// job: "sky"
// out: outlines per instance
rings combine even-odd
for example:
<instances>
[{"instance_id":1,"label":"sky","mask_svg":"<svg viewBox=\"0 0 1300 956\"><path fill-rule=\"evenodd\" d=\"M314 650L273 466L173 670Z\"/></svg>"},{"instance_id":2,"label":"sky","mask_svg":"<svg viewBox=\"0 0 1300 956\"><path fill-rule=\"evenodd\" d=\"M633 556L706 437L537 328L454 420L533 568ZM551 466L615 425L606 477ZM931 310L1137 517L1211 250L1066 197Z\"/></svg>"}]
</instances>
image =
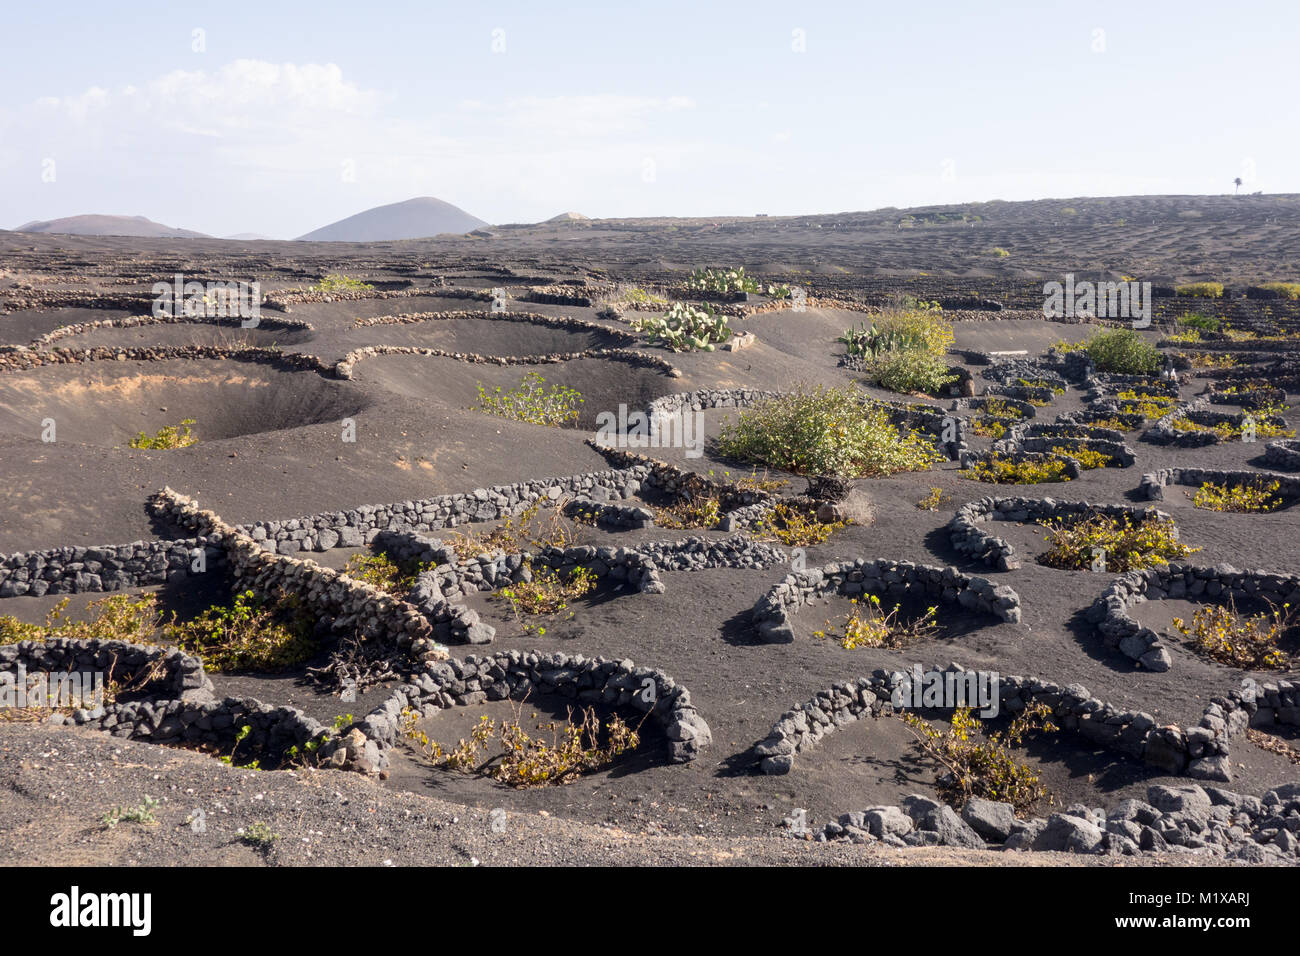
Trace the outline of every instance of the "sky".
<instances>
[{"instance_id":1,"label":"sky","mask_svg":"<svg viewBox=\"0 0 1300 956\"><path fill-rule=\"evenodd\" d=\"M492 223L533 222L570 210L594 217L811 214L958 202L1112 195L1230 193L1238 176L1245 191L1300 192L1300 83L1295 76L1300 7L1296 0L1067 2L1056 0L792 2L413 2L213 3L54 1L5 5L0 41L0 228L84 213L137 215L216 236L247 232L288 239L373 206L433 195Z\"/></svg>"}]
</instances>

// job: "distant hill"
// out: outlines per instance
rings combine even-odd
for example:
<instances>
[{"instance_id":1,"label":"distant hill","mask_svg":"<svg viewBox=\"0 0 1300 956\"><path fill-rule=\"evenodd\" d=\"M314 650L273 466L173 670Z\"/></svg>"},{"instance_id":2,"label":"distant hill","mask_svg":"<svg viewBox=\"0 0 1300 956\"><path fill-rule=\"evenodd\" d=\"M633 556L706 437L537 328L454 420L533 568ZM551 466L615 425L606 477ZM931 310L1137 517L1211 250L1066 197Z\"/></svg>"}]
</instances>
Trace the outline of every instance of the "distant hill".
<instances>
[{"instance_id":1,"label":"distant hill","mask_svg":"<svg viewBox=\"0 0 1300 956\"><path fill-rule=\"evenodd\" d=\"M18 232L95 236L118 236L160 238L210 238L206 234L167 226L140 216L124 216L89 214L44 221L32 221L16 228Z\"/></svg>"},{"instance_id":2,"label":"distant hill","mask_svg":"<svg viewBox=\"0 0 1300 956\"><path fill-rule=\"evenodd\" d=\"M358 242L421 238L447 233L463 234L489 224L452 205L432 197L420 197L401 202L372 208L301 236L299 240Z\"/></svg>"},{"instance_id":3,"label":"distant hill","mask_svg":"<svg viewBox=\"0 0 1300 956\"><path fill-rule=\"evenodd\" d=\"M239 233L237 234L221 237L226 240L243 241L256 241L271 240L273 238L262 234L252 233Z\"/></svg>"},{"instance_id":4,"label":"distant hill","mask_svg":"<svg viewBox=\"0 0 1300 956\"><path fill-rule=\"evenodd\" d=\"M590 217L576 212L565 212L544 221L547 223L556 223L586 221L590 221Z\"/></svg>"}]
</instances>

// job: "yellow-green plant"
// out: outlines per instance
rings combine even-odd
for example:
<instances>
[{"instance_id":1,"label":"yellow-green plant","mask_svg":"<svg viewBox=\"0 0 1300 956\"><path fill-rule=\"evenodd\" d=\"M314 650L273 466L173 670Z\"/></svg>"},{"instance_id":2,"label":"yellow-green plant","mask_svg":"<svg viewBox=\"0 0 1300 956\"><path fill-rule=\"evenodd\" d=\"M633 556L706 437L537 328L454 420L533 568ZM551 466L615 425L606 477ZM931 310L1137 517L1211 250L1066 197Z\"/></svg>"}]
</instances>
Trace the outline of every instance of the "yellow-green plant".
<instances>
[{"instance_id":1,"label":"yellow-green plant","mask_svg":"<svg viewBox=\"0 0 1300 956\"><path fill-rule=\"evenodd\" d=\"M1280 481L1265 484L1261 479L1232 485L1209 482L1203 483L1193 497L1193 506L1206 510L1236 513L1267 513L1275 510L1283 504L1283 498L1275 496L1280 489Z\"/></svg>"},{"instance_id":2,"label":"yellow-green plant","mask_svg":"<svg viewBox=\"0 0 1300 956\"><path fill-rule=\"evenodd\" d=\"M874 477L905 471L924 471L943 458L930 438L916 433L903 434L892 424L888 412L853 386L833 387L801 386L794 391L762 401L739 413L737 421L724 423L717 443L724 456L804 475L850 478Z\"/></svg>"},{"instance_id":3,"label":"yellow-green plant","mask_svg":"<svg viewBox=\"0 0 1300 956\"><path fill-rule=\"evenodd\" d=\"M580 414L579 406L585 401L577 390L557 384L545 389L545 379L535 370L524 375L520 385L504 392L499 385L490 394L480 382L477 386L480 400L479 409L489 413L532 424L557 427L578 419Z\"/></svg>"},{"instance_id":4,"label":"yellow-green plant","mask_svg":"<svg viewBox=\"0 0 1300 956\"><path fill-rule=\"evenodd\" d=\"M721 518L721 502L716 495L697 494L688 499L679 501L658 510L655 517L655 524L661 527L676 530L687 529L713 529Z\"/></svg>"},{"instance_id":5,"label":"yellow-green plant","mask_svg":"<svg viewBox=\"0 0 1300 956\"><path fill-rule=\"evenodd\" d=\"M190 621L168 624L166 638L187 652L200 657L209 670L220 671L252 670L261 671L282 670L307 660L317 649L311 637L311 621L292 596L282 593L274 603L258 598L251 589L237 593L232 607L212 606ZM281 617L289 617L289 625L279 622Z\"/></svg>"},{"instance_id":6,"label":"yellow-green plant","mask_svg":"<svg viewBox=\"0 0 1300 956\"><path fill-rule=\"evenodd\" d=\"M526 564L529 572L528 578L500 589L494 595L509 603L517 621L524 625L526 631L535 631L540 635L545 635L545 627L524 623L520 614L554 617L568 612L567 620L575 616L568 603L584 596L595 589L597 580L595 572L578 566L564 575L546 566L535 569Z\"/></svg>"},{"instance_id":7,"label":"yellow-green plant","mask_svg":"<svg viewBox=\"0 0 1300 956\"><path fill-rule=\"evenodd\" d=\"M942 505L950 503L952 500L951 496L945 492L939 487L932 486L927 494L920 499L916 504L918 509L930 511L937 511Z\"/></svg>"},{"instance_id":8,"label":"yellow-green plant","mask_svg":"<svg viewBox=\"0 0 1300 956\"><path fill-rule=\"evenodd\" d=\"M1224 293L1224 287L1222 283L1205 281L1207 282L1197 282L1180 285L1175 287L1175 294L1179 296L1217 299L1222 297Z\"/></svg>"},{"instance_id":9,"label":"yellow-green plant","mask_svg":"<svg viewBox=\"0 0 1300 956\"><path fill-rule=\"evenodd\" d=\"M823 522L818 520L810 508L802 507L786 502L779 502L757 522L751 532L755 537L776 539L789 546L809 546L822 543L835 531L846 526L846 521Z\"/></svg>"},{"instance_id":10,"label":"yellow-green plant","mask_svg":"<svg viewBox=\"0 0 1300 956\"><path fill-rule=\"evenodd\" d=\"M343 572L349 576L365 582L390 594L399 596L407 594L414 585L415 578L425 567L417 561L405 562L400 565L384 553L371 554L360 553L350 556Z\"/></svg>"},{"instance_id":11,"label":"yellow-green plant","mask_svg":"<svg viewBox=\"0 0 1300 956\"><path fill-rule=\"evenodd\" d=\"M960 807L973 797L1012 804L1018 813L1025 813L1043 799L1054 801L1033 770L1017 760L1012 752L1031 733L1055 732L1058 728L1051 721L1051 711L1045 704L1035 701L1026 706L1005 730L985 732L982 721L968 707L957 708L948 727L942 731L911 712L901 712L899 716L914 735L919 748L948 772L938 780L940 792L950 803Z\"/></svg>"},{"instance_id":12,"label":"yellow-green plant","mask_svg":"<svg viewBox=\"0 0 1300 956\"><path fill-rule=\"evenodd\" d=\"M937 606L932 606L920 617L909 621L903 619L899 604L886 612L878 595L871 594L861 601L854 597L850 602L852 606L841 628L842 634L836 636L834 627L829 620L825 622L825 629L813 632L815 637L835 639L845 649L886 647L896 649L937 633Z\"/></svg>"},{"instance_id":13,"label":"yellow-green plant","mask_svg":"<svg viewBox=\"0 0 1300 956\"><path fill-rule=\"evenodd\" d=\"M320 279L310 290L325 293L355 291L367 291L375 288L372 284L337 273L330 273Z\"/></svg>"},{"instance_id":14,"label":"yellow-green plant","mask_svg":"<svg viewBox=\"0 0 1300 956\"><path fill-rule=\"evenodd\" d=\"M138 449L173 449L194 446L198 440L190 427L196 424L196 419L184 419L178 426L164 426L152 437L141 430L129 443L130 447Z\"/></svg>"},{"instance_id":15,"label":"yellow-green plant","mask_svg":"<svg viewBox=\"0 0 1300 956\"><path fill-rule=\"evenodd\" d=\"M1276 293L1282 298L1294 301L1300 299L1300 283L1292 282L1268 282L1260 285L1261 289Z\"/></svg>"},{"instance_id":16,"label":"yellow-green plant","mask_svg":"<svg viewBox=\"0 0 1300 956\"><path fill-rule=\"evenodd\" d=\"M606 767L621 755L636 749L640 744L640 728L648 713L634 727L614 713L603 725L591 706L582 710L580 719L575 720L573 708L568 709L567 717L561 725L553 721L537 724L535 730L551 733L549 741L524 729L521 702L513 717L498 724L484 715L472 731L469 740L463 738L448 752L417 728L418 714L408 709L401 714L402 730L434 764L451 770L485 776L516 788L566 784L583 774ZM485 759L479 759L495 739L500 752Z\"/></svg>"},{"instance_id":17,"label":"yellow-green plant","mask_svg":"<svg viewBox=\"0 0 1300 956\"><path fill-rule=\"evenodd\" d=\"M958 472L960 477L994 484L1032 484L1072 480L1068 474L1068 463L1055 455L1037 459L1013 459L994 454L986 458L976 460L971 467Z\"/></svg>"},{"instance_id":18,"label":"yellow-green plant","mask_svg":"<svg viewBox=\"0 0 1300 956\"><path fill-rule=\"evenodd\" d=\"M1108 467L1117 462L1114 457L1103 452L1080 445L1056 445L1051 448L1052 454L1074 458L1083 470L1089 470Z\"/></svg>"},{"instance_id":19,"label":"yellow-green plant","mask_svg":"<svg viewBox=\"0 0 1300 956\"><path fill-rule=\"evenodd\" d=\"M1135 522L1130 515L1113 516L1094 514L1085 518L1055 522L1045 522L1047 551L1038 557L1039 562L1050 567L1085 571L1091 567L1098 549L1104 549L1106 570L1119 573L1152 567L1166 567L1171 559L1186 557L1200 550L1180 544L1173 520L1153 516Z\"/></svg>"},{"instance_id":20,"label":"yellow-green plant","mask_svg":"<svg viewBox=\"0 0 1300 956\"><path fill-rule=\"evenodd\" d=\"M566 503L562 501L544 510L539 500L532 503L516 515L508 515L498 526L487 531L457 531L443 536L444 543L455 551L458 558L464 560L498 551L509 553L552 547L563 549L576 543L576 533L564 513Z\"/></svg>"},{"instance_id":21,"label":"yellow-green plant","mask_svg":"<svg viewBox=\"0 0 1300 956\"><path fill-rule=\"evenodd\" d=\"M72 620L65 615L71 598L64 598L47 612L44 624L31 624L10 616L0 616L0 645L29 640L42 641L58 638L74 640L121 641L132 643L155 643L157 632L164 622L153 594L137 597L127 594L117 594L92 602L88 607L89 616L83 621Z\"/></svg>"},{"instance_id":22,"label":"yellow-green plant","mask_svg":"<svg viewBox=\"0 0 1300 956\"><path fill-rule=\"evenodd\" d=\"M1246 669L1288 669L1291 663L1291 656L1278 646L1281 637L1295 626L1296 620L1288 604L1249 616L1238 613L1230 600L1228 607L1211 605L1198 608L1190 624L1181 618L1173 618L1174 628L1190 640L1193 649L1219 662Z\"/></svg>"},{"instance_id":23,"label":"yellow-green plant","mask_svg":"<svg viewBox=\"0 0 1300 956\"><path fill-rule=\"evenodd\" d=\"M1127 414L1138 414L1149 419L1159 419L1170 413L1178 402L1175 397L1131 389L1118 392L1119 412Z\"/></svg>"}]
</instances>

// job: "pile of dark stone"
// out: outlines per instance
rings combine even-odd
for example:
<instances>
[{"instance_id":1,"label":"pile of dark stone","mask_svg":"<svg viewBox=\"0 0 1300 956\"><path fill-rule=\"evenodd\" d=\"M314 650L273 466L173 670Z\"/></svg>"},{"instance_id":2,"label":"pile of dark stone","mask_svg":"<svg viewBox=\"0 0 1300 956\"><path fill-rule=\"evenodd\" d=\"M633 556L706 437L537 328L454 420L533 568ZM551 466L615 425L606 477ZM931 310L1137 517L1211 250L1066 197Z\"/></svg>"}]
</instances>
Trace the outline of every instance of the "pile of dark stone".
<instances>
[{"instance_id":1,"label":"pile of dark stone","mask_svg":"<svg viewBox=\"0 0 1300 956\"><path fill-rule=\"evenodd\" d=\"M273 551L288 554L304 551L326 551L336 547L359 547L369 544L381 530L427 532L471 522L489 522L517 514L536 503L559 503L567 496L601 502L629 499L637 494L650 472L649 465L635 464L629 467L556 478L538 479L424 499L380 505L364 505L354 509L275 521L260 521L238 528Z\"/></svg>"},{"instance_id":2,"label":"pile of dark stone","mask_svg":"<svg viewBox=\"0 0 1300 956\"><path fill-rule=\"evenodd\" d=\"M1283 439L1268 443L1265 452L1265 462L1271 467L1293 470L1300 470L1300 439Z\"/></svg>"},{"instance_id":3,"label":"pile of dark stone","mask_svg":"<svg viewBox=\"0 0 1300 956\"><path fill-rule=\"evenodd\" d=\"M0 372L26 371L45 366L107 361L228 360L266 365L281 371L309 371L328 374L334 370L314 356L265 348L189 345L182 346L122 347L102 346L75 349L61 348L39 350L18 346L0 348Z\"/></svg>"},{"instance_id":4,"label":"pile of dark stone","mask_svg":"<svg viewBox=\"0 0 1300 956\"><path fill-rule=\"evenodd\" d=\"M225 567L225 551L219 542L200 537L92 547L73 546L0 555L0 598L108 591L155 585L184 580L199 567L207 571L218 571Z\"/></svg>"},{"instance_id":5,"label":"pile of dark stone","mask_svg":"<svg viewBox=\"0 0 1300 956\"><path fill-rule=\"evenodd\" d=\"M352 379L355 364L365 358L383 355L411 355L446 358L465 363L503 366L516 366L554 364L585 359L601 359L626 363L635 367L644 367L664 372L673 377L680 377L681 373L672 363L658 356L624 348L592 348L570 352L513 356L489 355L413 346L365 346L349 352L332 367L333 374L340 379Z\"/></svg>"},{"instance_id":6,"label":"pile of dark stone","mask_svg":"<svg viewBox=\"0 0 1300 956\"><path fill-rule=\"evenodd\" d=\"M150 314L114 319L107 319L61 326L32 341L29 347L37 349L44 349L57 340L102 329L127 329L153 325L186 324L205 324L238 327L240 319L199 314L174 316L165 314L160 316ZM261 329L296 332L314 332L314 327L305 321L265 317L259 319L257 327Z\"/></svg>"},{"instance_id":7,"label":"pile of dark stone","mask_svg":"<svg viewBox=\"0 0 1300 956\"><path fill-rule=\"evenodd\" d=\"M816 832L816 841L844 839L857 843L877 842L896 847L941 846L1018 851L1049 851L1081 854L1134 856L1146 852L1197 854L1225 860L1272 865L1296 865L1300 849L1300 784L1287 784L1269 791L1261 798L1212 787L1155 785L1148 788L1146 800L1126 799L1109 811L1077 803L1045 818L1019 819L1012 804L971 797L959 814L947 805L920 794L903 798L902 806L878 806L845 814Z\"/></svg>"}]
</instances>

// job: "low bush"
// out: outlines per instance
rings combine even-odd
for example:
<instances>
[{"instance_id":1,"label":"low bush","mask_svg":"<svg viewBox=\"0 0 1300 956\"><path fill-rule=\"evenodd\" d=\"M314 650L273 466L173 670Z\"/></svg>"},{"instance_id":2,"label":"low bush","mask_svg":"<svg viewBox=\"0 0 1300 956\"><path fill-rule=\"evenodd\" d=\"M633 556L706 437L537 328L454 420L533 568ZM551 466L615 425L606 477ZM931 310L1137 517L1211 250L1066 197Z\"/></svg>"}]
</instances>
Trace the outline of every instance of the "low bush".
<instances>
[{"instance_id":1,"label":"low bush","mask_svg":"<svg viewBox=\"0 0 1300 956\"><path fill-rule=\"evenodd\" d=\"M846 345L849 354L875 358L889 352L921 351L937 357L944 355L956 339L951 322L944 317L938 304L917 302L912 306L887 310L875 318L870 326L862 326L849 330L838 340Z\"/></svg>"},{"instance_id":2,"label":"low bush","mask_svg":"<svg viewBox=\"0 0 1300 956\"><path fill-rule=\"evenodd\" d=\"M633 728L615 713L602 725L592 706L582 710L580 719L575 721L573 708L569 708L566 720L560 725L553 721L536 725L535 730L551 733L550 741L532 735L522 727L522 707L520 703L513 718L499 724L483 715L468 740L462 738L449 753L417 728L418 714L409 709L401 713L403 731L434 764L452 770L484 776L516 788L570 783L579 776L607 766L622 754L635 750L640 744L640 728L648 713ZM495 739L499 752L484 759L484 752Z\"/></svg>"},{"instance_id":3,"label":"low bush","mask_svg":"<svg viewBox=\"0 0 1300 956\"><path fill-rule=\"evenodd\" d=\"M526 631L535 631L540 635L545 635L545 628L525 623L521 618L521 614L552 617L568 612L567 618L573 618L573 612L569 610L569 602L585 596L595 589L597 580L594 572L581 567L575 568L564 575L547 567L534 568L528 566L529 575L525 579L496 591L494 596L509 603L517 621L523 625Z\"/></svg>"},{"instance_id":4,"label":"low bush","mask_svg":"<svg viewBox=\"0 0 1300 956\"><path fill-rule=\"evenodd\" d=\"M751 532L755 537L775 539L788 546L809 546L822 543L835 531L846 526L848 522L842 521L823 522L817 519L811 507L797 505L787 502L779 502L757 522Z\"/></svg>"},{"instance_id":5,"label":"low bush","mask_svg":"<svg viewBox=\"0 0 1300 956\"><path fill-rule=\"evenodd\" d=\"M1117 395L1119 411L1124 414L1136 414L1148 419L1159 419L1170 413L1177 404L1177 399L1166 395L1149 393L1132 389L1121 390Z\"/></svg>"},{"instance_id":6,"label":"low bush","mask_svg":"<svg viewBox=\"0 0 1300 956\"><path fill-rule=\"evenodd\" d=\"M425 567L418 562L406 562L400 566L384 553L374 554L357 553L351 556L343 571L349 576L378 588L389 594L400 597L408 593L414 585L415 578Z\"/></svg>"},{"instance_id":7,"label":"low bush","mask_svg":"<svg viewBox=\"0 0 1300 956\"><path fill-rule=\"evenodd\" d=\"M689 499L680 501L658 510L655 517L655 524L660 527L674 530L695 529L713 529L718 523L722 516L721 500L715 495L696 495Z\"/></svg>"},{"instance_id":8,"label":"low bush","mask_svg":"<svg viewBox=\"0 0 1300 956\"><path fill-rule=\"evenodd\" d=\"M313 621L298 607L296 599L282 593L274 603L259 599L250 589L236 594L233 606L210 607L192 620L168 625L167 638L185 651L201 658L206 668L213 671L276 671L288 668L307 660L317 649L311 637Z\"/></svg>"},{"instance_id":9,"label":"low bush","mask_svg":"<svg viewBox=\"0 0 1300 956\"><path fill-rule=\"evenodd\" d=\"M1195 312L1181 316L1176 320L1179 326L1203 332L1216 332L1220 330L1220 319L1203 313Z\"/></svg>"},{"instance_id":10,"label":"low bush","mask_svg":"<svg viewBox=\"0 0 1300 956\"><path fill-rule=\"evenodd\" d=\"M544 388L545 380L536 370L525 374L520 385L504 392L499 385L489 394L481 383L477 385L480 400L479 409L488 413L531 424L557 427L578 419L580 414L579 406L585 401L577 390L559 385Z\"/></svg>"},{"instance_id":11,"label":"low bush","mask_svg":"<svg viewBox=\"0 0 1300 956\"><path fill-rule=\"evenodd\" d=\"M916 503L918 509L930 511L937 511L942 506L951 502L953 498L939 487L931 487L928 493Z\"/></svg>"},{"instance_id":12,"label":"low bush","mask_svg":"<svg viewBox=\"0 0 1300 956\"><path fill-rule=\"evenodd\" d=\"M815 637L836 639L844 649L881 648L899 649L917 640L932 636L938 632L936 620L937 606L930 606L922 617L908 621L902 617L901 606L897 605L887 612L883 609L881 599L876 595L869 595L863 600L851 599L852 609L847 615L842 628L842 634L837 637L829 620L825 622L825 629L814 632Z\"/></svg>"},{"instance_id":13,"label":"low bush","mask_svg":"<svg viewBox=\"0 0 1300 956\"><path fill-rule=\"evenodd\" d=\"M1107 373L1135 375L1156 373L1161 366L1162 360L1160 352L1137 332L1129 328L1115 328L1101 331L1092 336L1085 345L1085 351L1093 359L1098 371Z\"/></svg>"},{"instance_id":14,"label":"low bush","mask_svg":"<svg viewBox=\"0 0 1300 956\"><path fill-rule=\"evenodd\" d=\"M955 709L949 728L937 729L913 713L902 711L899 716L913 733L922 752L940 765L946 771L937 781L941 795L955 806L962 806L973 797L1012 804L1018 813L1026 813L1044 798L1051 802L1051 796L1031 768L1015 759L1012 748L1019 747L1029 733L1056 732L1049 707L1040 702L1033 702L1017 715L1006 730L985 732L980 718L965 707Z\"/></svg>"},{"instance_id":15,"label":"low bush","mask_svg":"<svg viewBox=\"0 0 1300 956\"><path fill-rule=\"evenodd\" d=\"M916 433L901 434L885 409L871 401L854 386L832 387L820 386L806 387L763 401L739 413L737 421L724 424L717 443L722 455L806 476L834 476L849 479L886 475L906 471L924 471L942 458L931 439Z\"/></svg>"},{"instance_id":16,"label":"low bush","mask_svg":"<svg viewBox=\"0 0 1300 956\"><path fill-rule=\"evenodd\" d=\"M942 359L921 350L885 353L874 360L866 370L869 382L891 391L908 394L919 393L934 395L939 393L948 385L958 380L958 375L954 374Z\"/></svg>"},{"instance_id":17,"label":"low bush","mask_svg":"<svg viewBox=\"0 0 1300 956\"><path fill-rule=\"evenodd\" d=\"M562 501L543 510L539 499L515 515L509 515L495 528L485 531L453 531L443 536L444 543L455 551L458 559L467 560L480 555L501 551L509 554L549 547L564 549L576 543L577 535L573 526L564 513L566 502Z\"/></svg>"},{"instance_id":18,"label":"low bush","mask_svg":"<svg viewBox=\"0 0 1300 956\"><path fill-rule=\"evenodd\" d=\"M1260 285L1261 289L1274 293L1282 298L1294 301L1300 299L1300 283L1290 282L1268 282Z\"/></svg>"},{"instance_id":19,"label":"low bush","mask_svg":"<svg viewBox=\"0 0 1300 956\"><path fill-rule=\"evenodd\" d=\"M1222 297L1224 293L1224 287L1222 283L1206 281L1184 284L1175 287L1175 294L1179 296L1188 297L1217 299Z\"/></svg>"},{"instance_id":20,"label":"low bush","mask_svg":"<svg viewBox=\"0 0 1300 956\"><path fill-rule=\"evenodd\" d=\"M337 273L331 273L320 279L317 284L311 287L311 291L328 293L333 292L364 291L372 290L375 288L372 284Z\"/></svg>"},{"instance_id":21,"label":"low bush","mask_svg":"<svg viewBox=\"0 0 1300 956\"><path fill-rule=\"evenodd\" d=\"M1249 616L1239 614L1231 602L1227 607L1215 605L1198 608L1189 624L1181 618L1173 618L1174 628L1189 640L1194 650L1216 661L1244 669L1289 669L1292 657L1279 646L1279 641L1297 622L1288 604Z\"/></svg>"},{"instance_id":22,"label":"low bush","mask_svg":"<svg viewBox=\"0 0 1300 956\"><path fill-rule=\"evenodd\" d=\"M1171 559L1186 557L1200 549L1187 547L1178 541L1176 528L1172 520L1152 517L1136 522L1130 516L1114 517L1095 514L1083 519L1045 523L1047 550L1037 559L1044 565L1060 569L1087 570L1091 568L1098 549L1105 550L1105 570L1118 573L1153 567L1166 567Z\"/></svg>"},{"instance_id":23,"label":"low bush","mask_svg":"<svg viewBox=\"0 0 1300 956\"><path fill-rule=\"evenodd\" d=\"M1033 484L1066 481L1071 480L1067 472L1069 467L1066 461L1056 456L1017 459L1007 458L995 454L988 458L975 461L971 467L958 472L960 477L995 484Z\"/></svg>"},{"instance_id":24,"label":"low bush","mask_svg":"<svg viewBox=\"0 0 1300 956\"><path fill-rule=\"evenodd\" d=\"M1117 460L1112 456L1100 451L1079 445L1058 445L1051 448L1053 454L1072 458L1079 462L1081 469L1088 470L1108 467L1118 464Z\"/></svg>"},{"instance_id":25,"label":"low bush","mask_svg":"<svg viewBox=\"0 0 1300 956\"><path fill-rule=\"evenodd\" d=\"M117 594L89 603L87 620L75 621L67 618L65 613L71 598L63 598L47 612L44 624L31 624L10 616L0 616L0 645L25 641L45 641L57 638L76 640L119 641L141 644L156 644L156 635L165 622L152 594L138 597L128 594Z\"/></svg>"},{"instance_id":26,"label":"low bush","mask_svg":"<svg viewBox=\"0 0 1300 956\"><path fill-rule=\"evenodd\" d=\"M1275 496L1280 489L1280 482L1265 483L1261 480L1232 485L1204 482L1193 496L1193 506L1206 510L1235 513L1266 513L1275 510L1283 504L1283 499Z\"/></svg>"},{"instance_id":27,"label":"low bush","mask_svg":"<svg viewBox=\"0 0 1300 956\"><path fill-rule=\"evenodd\" d=\"M152 437L141 431L129 443L131 448L156 450L189 447L197 444L198 439L193 434L191 427L196 424L196 419L186 419L176 426L164 426Z\"/></svg>"}]
</instances>

